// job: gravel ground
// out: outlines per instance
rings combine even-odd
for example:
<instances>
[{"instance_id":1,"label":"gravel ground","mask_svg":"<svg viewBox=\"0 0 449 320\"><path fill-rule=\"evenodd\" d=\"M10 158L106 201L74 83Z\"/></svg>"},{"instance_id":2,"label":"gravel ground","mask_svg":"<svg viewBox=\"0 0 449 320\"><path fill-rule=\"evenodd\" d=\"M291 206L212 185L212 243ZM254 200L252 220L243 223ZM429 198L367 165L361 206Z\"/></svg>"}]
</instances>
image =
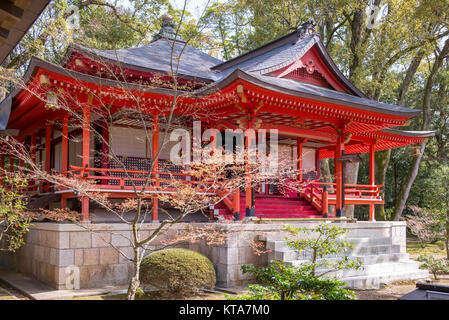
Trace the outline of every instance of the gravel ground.
<instances>
[{"instance_id":1,"label":"gravel ground","mask_svg":"<svg viewBox=\"0 0 449 320\"><path fill-rule=\"evenodd\" d=\"M356 297L361 300L396 300L400 297L416 289L416 284L413 282L402 282L391 284L383 288L376 290L363 290L355 291ZM438 281L432 281L432 283L439 284L449 285L449 275L440 275Z\"/></svg>"}]
</instances>

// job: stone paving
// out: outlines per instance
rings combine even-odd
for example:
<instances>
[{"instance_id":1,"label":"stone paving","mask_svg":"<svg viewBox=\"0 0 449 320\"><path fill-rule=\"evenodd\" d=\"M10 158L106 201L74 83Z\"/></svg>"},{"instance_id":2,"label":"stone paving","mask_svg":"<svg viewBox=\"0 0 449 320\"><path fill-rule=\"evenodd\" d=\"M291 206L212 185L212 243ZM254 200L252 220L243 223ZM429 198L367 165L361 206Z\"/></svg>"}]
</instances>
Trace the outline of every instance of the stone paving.
<instances>
[{"instance_id":1,"label":"stone paving","mask_svg":"<svg viewBox=\"0 0 449 320\"><path fill-rule=\"evenodd\" d=\"M0 269L0 279L26 296L33 300L70 300L76 297L83 297L87 296L107 294L124 290L126 290L126 286L111 286L103 288L86 289L76 290L56 290L48 286L37 280L16 272L4 269ZM6 297L6 293L3 293L0 287L0 300L4 297ZM15 299L11 295L10 298ZM9 299L8 297L3 299Z\"/></svg>"}]
</instances>

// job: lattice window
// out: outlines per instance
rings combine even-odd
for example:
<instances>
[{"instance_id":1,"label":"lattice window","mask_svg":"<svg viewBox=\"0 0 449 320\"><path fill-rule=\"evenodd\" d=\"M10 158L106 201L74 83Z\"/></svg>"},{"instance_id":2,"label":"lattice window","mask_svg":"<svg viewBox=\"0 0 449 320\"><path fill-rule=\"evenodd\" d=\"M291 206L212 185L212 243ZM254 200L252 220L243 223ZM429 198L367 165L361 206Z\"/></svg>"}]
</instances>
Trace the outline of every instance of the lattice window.
<instances>
[{"instance_id":1,"label":"lattice window","mask_svg":"<svg viewBox=\"0 0 449 320\"><path fill-rule=\"evenodd\" d=\"M285 78L289 78L293 80L308 82L313 84L317 84L318 85L326 88L333 89L332 87L327 81L319 72L315 71L312 73L307 72L306 68L298 68L293 71L289 74L285 76Z\"/></svg>"},{"instance_id":2,"label":"lattice window","mask_svg":"<svg viewBox=\"0 0 449 320\"><path fill-rule=\"evenodd\" d=\"M114 169L123 169L123 164L127 170L138 171L144 171L148 172L150 169L150 159L146 158L118 156L119 161L113 159L110 161L109 168ZM159 159L159 170L157 171L176 173L181 173L184 171L182 166L172 164L171 161ZM180 180L185 179L184 177L175 175L173 176L160 174L160 179L173 179ZM145 173L129 173L128 175L133 178L145 179L148 175ZM124 172L112 172L109 174L113 177L118 177L122 178L126 176ZM146 181L135 181L135 186L143 186ZM118 185L120 180L110 180L109 183L111 185ZM125 181L125 186L130 186L132 185L131 181ZM162 187L168 183L161 183Z\"/></svg>"}]
</instances>

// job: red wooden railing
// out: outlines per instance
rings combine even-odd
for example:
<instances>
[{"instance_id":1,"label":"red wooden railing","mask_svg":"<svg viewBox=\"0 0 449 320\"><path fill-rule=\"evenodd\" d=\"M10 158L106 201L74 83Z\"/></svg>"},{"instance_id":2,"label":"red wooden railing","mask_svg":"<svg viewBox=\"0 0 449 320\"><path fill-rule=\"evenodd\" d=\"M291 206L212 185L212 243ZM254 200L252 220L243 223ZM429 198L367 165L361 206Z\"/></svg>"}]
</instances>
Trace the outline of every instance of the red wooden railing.
<instances>
[{"instance_id":1,"label":"red wooden railing","mask_svg":"<svg viewBox=\"0 0 449 320\"><path fill-rule=\"evenodd\" d=\"M147 180L149 186L154 185L158 182L161 184L173 182L173 180L181 180L187 183L203 183L205 182L195 180L191 174L172 172L152 171L150 176L148 171L134 170L126 170L120 169L81 167L72 165L69 171L69 175L75 178L89 182L95 187L98 188L104 187L108 189L133 189L132 182L138 189L144 185ZM168 176L169 179L164 178L160 176Z\"/></svg>"},{"instance_id":2,"label":"red wooden railing","mask_svg":"<svg viewBox=\"0 0 449 320\"><path fill-rule=\"evenodd\" d=\"M328 183L315 181L307 185L301 195L306 199L319 211L323 214L327 214L329 205L335 204L336 190L336 183ZM382 185L369 185L345 184L345 190L344 192L346 204L361 204L384 203L381 197Z\"/></svg>"}]
</instances>

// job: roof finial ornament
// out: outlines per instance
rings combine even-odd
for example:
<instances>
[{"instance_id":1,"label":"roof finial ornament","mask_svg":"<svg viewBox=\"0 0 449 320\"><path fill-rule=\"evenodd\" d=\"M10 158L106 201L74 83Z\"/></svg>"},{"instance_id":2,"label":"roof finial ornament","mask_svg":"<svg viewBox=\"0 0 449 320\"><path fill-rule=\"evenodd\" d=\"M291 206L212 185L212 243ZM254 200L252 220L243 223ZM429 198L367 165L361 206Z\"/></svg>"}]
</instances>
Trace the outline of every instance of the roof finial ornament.
<instances>
[{"instance_id":1,"label":"roof finial ornament","mask_svg":"<svg viewBox=\"0 0 449 320\"><path fill-rule=\"evenodd\" d=\"M317 24L316 24L314 20L310 20L302 23L300 28L297 30L298 34L298 37L302 38L308 35L311 35L315 33L315 28Z\"/></svg>"},{"instance_id":2,"label":"roof finial ornament","mask_svg":"<svg viewBox=\"0 0 449 320\"><path fill-rule=\"evenodd\" d=\"M161 24L162 24L161 28L158 33L153 36L153 41L160 40L158 39L164 38L168 39L173 40L183 41L182 37L179 33L177 34L175 30L176 25L172 16L167 14L161 17Z\"/></svg>"}]
</instances>

